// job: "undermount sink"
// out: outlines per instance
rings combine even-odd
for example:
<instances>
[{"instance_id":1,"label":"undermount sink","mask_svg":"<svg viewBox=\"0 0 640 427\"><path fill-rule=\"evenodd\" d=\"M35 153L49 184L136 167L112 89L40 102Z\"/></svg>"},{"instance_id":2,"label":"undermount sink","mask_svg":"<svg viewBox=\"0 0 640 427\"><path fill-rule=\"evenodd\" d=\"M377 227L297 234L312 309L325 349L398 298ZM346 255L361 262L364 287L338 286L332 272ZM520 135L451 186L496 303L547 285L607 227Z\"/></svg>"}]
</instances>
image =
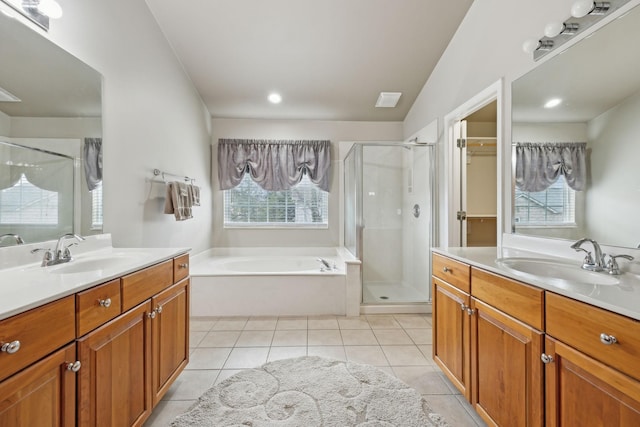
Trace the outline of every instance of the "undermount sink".
<instances>
[{"instance_id":1,"label":"undermount sink","mask_svg":"<svg viewBox=\"0 0 640 427\"><path fill-rule=\"evenodd\" d=\"M48 272L55 274L85 273L95 271L99 271L131 265L132 261L141 257L140 253L129 253L127 254L115 254L108 257L90 258L78 260L73 260L67 263L57 265L48 268Z\"/></svg>"},{"instance_id":2,"label":"undermount sink","mask_svg":"<svg viewBox=\"0 0 640 427\"><path fill-rule=\"evenodd\" d=\"M529 277L534 277L543 278L548 282L552 283L567 284L610 285L616 285L620 283L617 277L609 275L605 272L594 272L582 269L579 265L571 264L551 259L535 258L510 257L497 259L496 263L500 266Z\"/></svg>"}]
</instances>

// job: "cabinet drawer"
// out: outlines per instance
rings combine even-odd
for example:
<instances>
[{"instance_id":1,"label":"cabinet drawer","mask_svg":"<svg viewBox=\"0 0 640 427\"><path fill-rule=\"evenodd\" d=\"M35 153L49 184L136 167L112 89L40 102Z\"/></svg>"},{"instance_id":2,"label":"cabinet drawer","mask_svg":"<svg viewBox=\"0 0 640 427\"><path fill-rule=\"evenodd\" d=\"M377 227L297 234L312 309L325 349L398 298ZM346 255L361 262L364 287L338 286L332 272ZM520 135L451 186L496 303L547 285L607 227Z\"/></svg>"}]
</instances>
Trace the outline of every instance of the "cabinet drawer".
<instances>
[{"instance_id":1,"label":"cabinet drawer","mask_svg":"<svg viewBox=\"0 0 640 427\"><path fill-rule=\"evenodd\" d=\"M173 268L174 283L181 281L189 275L189 254L184 254L174 259Z\"/></svg>"},{"instance_id":2,"label":"cabinet drawer","mask_svg":"<svg viewBox=\"0 0 640 427\"><path fill-rule=\"evenodd\" d=\"M114 318L121 313L120 283L120 279L117 279L76 294L76 310L77 336L79 337Z\"/></svg>"},{"instance_id":3,"label":"cabinet drawer","mask_svg":"<svg viewBox=\"0 0 640 427\"><path fill-rule=\"evenodd\" d=\"M555 294L546 292L546 330L547 334L579 350L597 360L639 380L640 378L640 322L596 307ZM601 333L615 337L616 342L608 345L601 341Z\"/></svg>"},{"instance_id":4,"label":"cabinet drawer","mask_svg":"<svg viewBox=\"0 0 640 427\"><path fill-rule=\"evenodd\" d=\"M471 295L488 304L533 327L539 330L544 330L544 290L512 280L480 269L472 268L471 275Z\"/></svg>"},{"instance_id":5,"label":"cabinet drawer","mask_svg":"<svg viewBox=\"0 0 640 427\"><path fill-rule=\"evenodd\" d=\"M461 262L434 253L432 256L432 274L437 277L465 292L470 293L470 266Z\"/></svg>"},{"instance_id":6,"label":"cabinet drawer","mask_svg":"<svg viewBox=\"0 0 640 427\"><path fill-rule=\"evenodd\" d=\"M126 276L122 277L121 281L122 301L122 312L126 311L147 299L158 293L173 283L173 260L169 260L159 264L149 267Z\"/></svg>"},{"instance_id":7,"label":"cabinet drawer","mask_svg":"<svg viewBox=\"0 0 640 427\"><path fill-rule=\"evenodd\" d=\"M73 295L6 319L0 322L0 345L17 341L21 344L15 353L0 352L0 380L4 379L14 373L40 359L55 350L75 339L75 298Z\"/></svg>"}]
</instances>

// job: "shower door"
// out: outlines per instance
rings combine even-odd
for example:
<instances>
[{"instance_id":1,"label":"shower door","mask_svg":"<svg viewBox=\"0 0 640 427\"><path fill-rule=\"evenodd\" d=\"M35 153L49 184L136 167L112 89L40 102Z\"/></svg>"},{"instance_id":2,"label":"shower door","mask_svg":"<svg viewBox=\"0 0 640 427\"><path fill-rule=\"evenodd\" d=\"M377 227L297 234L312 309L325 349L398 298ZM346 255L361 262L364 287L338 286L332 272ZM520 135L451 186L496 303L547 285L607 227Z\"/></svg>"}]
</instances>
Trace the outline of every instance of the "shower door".
<instances>
[{"instance_id":1,"label":"shower door","mask_svg":"<svg viewBox=\"0 0 640 427\"><path fill-rule=\"evenodd\" d=\"M396 303L422 303L430 300L430 252L433 218L432 202L434 146L426 145L395 143L356 143L345 160L345 247L350 248L355 246L357 256L362 262L362 303L367 304Z\"/></svg>"}]
</instances>

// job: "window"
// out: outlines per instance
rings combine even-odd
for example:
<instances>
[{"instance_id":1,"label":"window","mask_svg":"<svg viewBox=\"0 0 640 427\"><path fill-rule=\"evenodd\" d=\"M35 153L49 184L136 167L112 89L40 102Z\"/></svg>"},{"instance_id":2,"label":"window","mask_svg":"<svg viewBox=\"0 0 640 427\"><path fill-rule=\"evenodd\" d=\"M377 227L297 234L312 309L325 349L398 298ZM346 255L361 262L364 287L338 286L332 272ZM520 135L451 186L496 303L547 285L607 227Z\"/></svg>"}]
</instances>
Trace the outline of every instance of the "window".
<instances>
[{"instance_id":1,"label":"window","mask_svg":"<svg viewBox=\"0 0 640 427\"><path fill-rule=\"evenodd\" d=\"M28 181L24 174L23 174L14 186L0 191L0 224L19 224L42 225L58 225L58 193L41 189Z\"/></svg>"},{"instance_id":2,"label":"window","mask_svg":"<svg viewBox=\"0 0 640 427\"><path fill-rule=\"evenodd\" d=\"M283 226L288 227L313 227L324 228L328 226L328 193L321 190L305 175L299 184L289 190L273 192L266 191L260 187L250 178L249 174L245 174L240 184L235 188L224 191L224 225L232 227L240 226L263 227Z\"/></svg>"},{"instance_id":3,"label":"window","mask_svg":"<svg viewBox=\"0 0 640 427\"><path fill-rule=\"evenodd\" d=\"M92 201L91 218L91 229L102 229L103 225L103 199L102 182L99 182L95 188L91 192Z\"/></svg>"},{"instance_id":4,"label":"window","mask_svg":"<svg viewBox=\"0 0 640 427\"><path fill-rule=\"evenodd\" d=\"M516 188L515 197L515 221L517 226L571 226L575 225L575 191L567 186L564 176L560 176L558 180L544 191L538 192L527 192L521 191Z\"/></svg>"}]
</instances>

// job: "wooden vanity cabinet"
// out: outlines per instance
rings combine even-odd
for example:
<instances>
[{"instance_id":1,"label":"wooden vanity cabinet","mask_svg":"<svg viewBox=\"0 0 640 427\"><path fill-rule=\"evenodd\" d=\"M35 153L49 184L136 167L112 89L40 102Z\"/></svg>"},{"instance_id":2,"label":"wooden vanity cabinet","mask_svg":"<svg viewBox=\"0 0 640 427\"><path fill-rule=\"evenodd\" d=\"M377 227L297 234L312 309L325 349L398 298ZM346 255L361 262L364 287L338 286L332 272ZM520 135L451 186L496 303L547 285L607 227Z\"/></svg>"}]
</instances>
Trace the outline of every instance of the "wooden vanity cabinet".
<instances>
[{"instance_id":1,"label":"wooden vanity cabinet","mask_svg":"<svg viewBox=\"0 0 640 427\"><path fill-rule=\"evenodd\" d=\"M136 306L125 310L116 318L78 339L78 356L83 365L78 382L78 425L90 427L108 426L113 427L141 426L173 382L188 363L188 325L189 285L188 270L181 269L178 278L187 277L175 284L173 259L121 277L122 307ZM180 263L185 264L183 255Z\"/></svg>"},{"instance_id":2,"label":"wooden vanity cabinet","mask_svg":"<svg viewBox=\"0 0 640 427\"><path fill-rule=\"evenodd\" d=\"M545 342L545 354L551 357L550 362L545 365L546 427L596 426L608 426L631 427L640 426L640 382L547 335Z\"/></svg>"},{"instance_id":3,"label":"wooden vanity cabinet","mask_svg":"<svg viewBox=\"0 0 640 427\"><path fill-rule=\"evenodd\" d=\"M472 267L471 276L471 372L472 384L471 403L479 414L488 425L501 426L544 426L544 373L540 357L543 347L543 316L544 292L537 288Z\"/></svg>"},{"instance_id":4,"label":"wooden vanity cabinet","mask_svg":"<svg viewBox=\"0 0 640 427\"><path fill-rule=\"evenodd\" d=\"M33 426L52 427L70 427L75 425L75 417L76 403L75 398L76 372L70 369L76 361L75 330L74 314L75 310L74 297L69 296L0 321L0 346L5 348L0 352L0 427L29 427Z\"/></svg>"},{"instance_id":5,"label":"wooden vanity cabinet","mask_svg":"<svg viewBox=\"0 0 640 427\"><path fill-rule=\"evenodd\" d=\"M151 384L151 301L146 301L83 337L78 340L78 357L82 365L78 378L78 425L87 427L116 426L141 426L151 413L152 407Z\"/></svg>"},{"instance_id":6,"label":"wooden vanity cabinet","mask_svg":"<svg viewBox=\"0 0 640 427\"><path fill-rule=\"evenodd\" d=\"M152 357L153 361L152 374L152 389L153 407L157 405L173 382L186 366L188 362L189 350L189 305L190 279L186 278L152 298L152 306L156 313L156 317L152 321Z\"/></svg>"},{"instance_id":7,"label":"wooden vanity cabinet","mask_svg":"<svg viewBox=\"0 0 640 427\"><path fill-rule=\"evenodd\" d=\"M470 272L470 266L448 258L433 254L433 276L432 280L433 310L432 318L433 326L433 358L435 362L464 396L469 400L471 399L470 362L470 317L467 311L470 304L469 286Z\"/></svg>"},{"instance_id":8,"label":"wooden vanity cabinet","mask_svg":"<svg viewBox=\"0 0 640 427\"><path fill-rule=\"evenodd\" d=\"M72 427L76 425L76 373L69 368L69 364L76 361L76 343L71 343L0 383L0 427Z\"/></svg>"},{"instance_id":9,"label":"wooden vanity cabinet","mask_svg":"<svg viewBox=\"0 0 640 427\"><path fill-rule=\"evenodd\" d=\"M464 292L443 278L446 273L452 274L460 285L459 266L464 264L433 253L434 278L433 307L434 360L469 400L483 420L490 426L547 426L551 427L600 426L640 427L640 322L606 310L474 267L470 267L469 291ZM470 299L466 312L470 314L469 345L465 338L464 320L454 313L456 307L466 303L466 298ZM467 380L464 362L467 349L470 354L470 374ZM451 270L450 262L459 267Z\"/></svg>"},{"instance_id":10,"label":"wooden vanity cabinet","mask_svg":"<svg viewBox=\"0 0 640 427\"><path fill-rule=\"evenodd\" d=\"M546 407L547 426L601 425L606 426L640 426L640 322L551 292L546 292L546 328L547 336L545 341Z\"/></svg>"}]
</instances>

